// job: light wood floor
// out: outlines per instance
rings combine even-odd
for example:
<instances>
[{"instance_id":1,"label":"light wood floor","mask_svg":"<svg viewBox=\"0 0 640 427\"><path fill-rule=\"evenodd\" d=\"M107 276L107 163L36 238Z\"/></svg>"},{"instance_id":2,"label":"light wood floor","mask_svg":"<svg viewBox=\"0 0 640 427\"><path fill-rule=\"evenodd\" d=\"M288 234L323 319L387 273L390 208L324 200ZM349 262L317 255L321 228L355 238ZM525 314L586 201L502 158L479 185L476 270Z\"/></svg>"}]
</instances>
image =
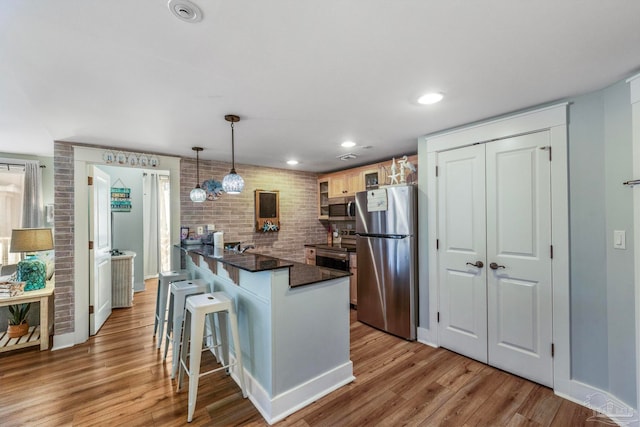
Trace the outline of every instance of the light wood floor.
<instances>
[{"instance_id":1,"label":"light wood floor","mask_svg":"<svg viewBox=\"0 0 640 427\"><path fill-rule=\"evenodd\" d=\"M351 354L356 380L279 422L277 426L398 426L402 425L499 426L603 426L608 424L588 419L594 415L592 411L556 396L551 390L448 351L398 339L357 322L352 311L351 334ZM161 426L186 425L187 392L176 393L170 374L169 358L165 363L152 337L156 290L154 281L149 281L145 292L135 294L133 309L116 309L98 334L86 343L68 349L41 352L34 348L1 354L0 359L0 423L3 427L24 425L71 426L107 425L112 426ZM267 425L248 399L242 399L239 387L221 372L201 379L193 425ZM212 357L208 357L205 363L213 365Z\"/></svg>"}]
</instances>

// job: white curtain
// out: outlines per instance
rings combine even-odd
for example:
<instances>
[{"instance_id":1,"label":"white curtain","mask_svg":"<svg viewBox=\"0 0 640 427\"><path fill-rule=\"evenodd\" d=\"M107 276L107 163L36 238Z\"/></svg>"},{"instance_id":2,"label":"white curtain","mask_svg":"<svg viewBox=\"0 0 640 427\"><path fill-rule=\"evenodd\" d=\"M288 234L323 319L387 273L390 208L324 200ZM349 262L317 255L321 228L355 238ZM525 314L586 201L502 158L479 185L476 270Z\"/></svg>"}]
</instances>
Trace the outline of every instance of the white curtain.
<instances>
[{"instance_id":1,"label":"white curtain","mask_svg":"<svg viewBox=\"0 0 640 427\"><path fill-rule=\"evenodd\" d=\"M15 264L21 260L21 253L14 253L10 252L12 229L22 227L22 217L24 185L24 161L9 159L0 159L0 265Z\"/></svg>"},{"instance_id":2,"label":"white curtain","mask_svg":"<svg viewBox=\"0 0 640 427\"><path fill-rule=\"evenodd\" d=\"M22 228L39 228L43 227L43 206L42 183L42 176L40 166L38 161L25 160L24 188L23 197L22 222Z\"/></svg>"},{"instance_id":3,"label":"white curtain","mask_svg":"<svg viewBox=\"0 0 640 427\"><path fill-rule=\"evenodd\" d=\"M171 268L171 259L170 212L171 208L170 199L170 179L169 175L159 175L158 196L159 240L160 262L160 271L169 271Z\"/></svg>"},{"instance_id":4,"label":"white curtain","mask_svg":"<svg viewBox=\"0 0 640 427\"><path fill-rule=\"evenodd\" d=\"M159 241L158 200L158 175L154 173L143 173L143 191L144 195L143 206L143 230L144 252L144 275L145 279L156 276L159 272L160 264Z\"/></svg>"}]
</instances>

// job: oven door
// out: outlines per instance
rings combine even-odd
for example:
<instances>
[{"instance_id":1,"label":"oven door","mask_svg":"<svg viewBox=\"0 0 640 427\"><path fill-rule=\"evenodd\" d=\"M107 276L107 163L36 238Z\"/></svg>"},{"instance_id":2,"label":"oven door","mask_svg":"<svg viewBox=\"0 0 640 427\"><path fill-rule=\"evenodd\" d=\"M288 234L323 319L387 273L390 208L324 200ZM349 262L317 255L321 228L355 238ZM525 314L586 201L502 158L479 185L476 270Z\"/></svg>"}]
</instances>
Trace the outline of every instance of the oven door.
<instances>
[{"instance_id":1,"label":"oven door","mask_svg":"<svg viewBox=\"0 0 640 427\"><path fill-rule=\"evenodd\" d=\"M349 272L349 254L346 252L317 249L316 254L316 266L330 268L344 271Z\"/></svg>"}]
</instances>

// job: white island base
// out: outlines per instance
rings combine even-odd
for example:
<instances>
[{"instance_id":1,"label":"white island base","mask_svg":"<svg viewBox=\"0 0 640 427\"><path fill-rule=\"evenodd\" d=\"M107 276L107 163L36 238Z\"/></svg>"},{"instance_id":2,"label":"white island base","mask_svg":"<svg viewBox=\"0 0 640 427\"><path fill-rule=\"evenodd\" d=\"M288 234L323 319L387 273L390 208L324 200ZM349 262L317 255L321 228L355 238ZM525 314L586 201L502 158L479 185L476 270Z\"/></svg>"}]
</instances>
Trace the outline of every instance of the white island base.
<instances>
[{"instance_id":1,"label":"white island base","mask_svg":"<svg viewBox=\"0 0 640 427\"><path fill-rule=\"evenodd\" d=\"M265 420L271 424L280 420L355 379L350 355L349 276L342 277L296 286L297 275L306 268L294 262L294 266L258 271L260 264L251 271L234 267L232 261L227 262L189 249L185 265L192 273L192 278L202 278L213 284L213 291L224 291L235 300L248 396ZM237 372L232 372L233 378L238 382ZM235 352L232 348L232 359Z\"/></svg>"}]
</instances>

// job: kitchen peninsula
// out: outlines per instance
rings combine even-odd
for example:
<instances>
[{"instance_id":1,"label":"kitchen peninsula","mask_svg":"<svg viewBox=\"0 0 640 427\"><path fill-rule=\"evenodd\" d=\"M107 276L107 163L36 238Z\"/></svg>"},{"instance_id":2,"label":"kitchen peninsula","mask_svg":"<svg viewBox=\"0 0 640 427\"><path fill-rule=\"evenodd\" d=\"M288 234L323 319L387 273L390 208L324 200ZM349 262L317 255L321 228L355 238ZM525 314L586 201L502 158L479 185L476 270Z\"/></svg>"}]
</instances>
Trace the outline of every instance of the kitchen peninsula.
<instances>
[{"instance_id":1,"label":"kitchen peninsula","mask_svg":"<svg viewBox=\"0 0 640 427\"><path fill-rule=\"evenodd\" d=\"M201 278L211 283L213 291L224 291L235 300L247 391L250 399L268 422L273 423L354 380L352 363L350 359L349 316L349 273L247 252L242 254L205 245L175 247L180 250L185 267L192 272L192 278Z\"/></svg>"}]
</instances>

